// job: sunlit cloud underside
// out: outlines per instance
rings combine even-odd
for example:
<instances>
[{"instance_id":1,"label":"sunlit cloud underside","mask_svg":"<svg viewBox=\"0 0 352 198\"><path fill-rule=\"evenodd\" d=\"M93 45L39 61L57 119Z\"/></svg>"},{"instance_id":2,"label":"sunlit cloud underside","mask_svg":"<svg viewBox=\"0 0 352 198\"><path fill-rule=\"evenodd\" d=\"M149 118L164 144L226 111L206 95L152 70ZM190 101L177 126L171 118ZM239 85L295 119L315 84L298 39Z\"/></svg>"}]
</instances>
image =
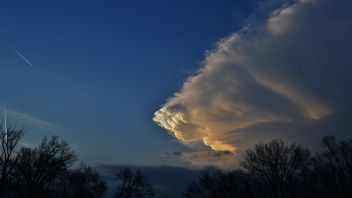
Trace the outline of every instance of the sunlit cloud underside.
<instances>
[{"instance_id":1,"label":"sunlit cloud underside","mask_svg":"<svg viewBox=\"0 0 352 198\"><path fill-rule=\"evenodd\" d=\"M348 9L351 3L346 0L333 1L315 0L300 0L284 5L271 11L268 18L250 23L240 31L232 34L218 42L217 48L208 52L202 66L197 73L187 78L181 90L168 100L155 114L153 120L160 126L166 129L184 144L202 143L217 152L227 151L234 152L247 146L253 139L260 140L259 135L261 131L252 131L257 126L262 126L278 124L289 127L294 123L310 126L339 113L335 107L338 102L333 96L337 93L344 94L349 88L340 86L351 62L347 52L352 50L352 45L349 41L352 34L352 17ZM192 163L197 157L192 157L188 154L178 157ZM203 165L212 165L212 160L201 160ZM282 127L280 137L284 137L287 128ZM203 153L200 157L208 157ZM233 155L224 155L233 158Z\"/></svg>"}]
</instances>

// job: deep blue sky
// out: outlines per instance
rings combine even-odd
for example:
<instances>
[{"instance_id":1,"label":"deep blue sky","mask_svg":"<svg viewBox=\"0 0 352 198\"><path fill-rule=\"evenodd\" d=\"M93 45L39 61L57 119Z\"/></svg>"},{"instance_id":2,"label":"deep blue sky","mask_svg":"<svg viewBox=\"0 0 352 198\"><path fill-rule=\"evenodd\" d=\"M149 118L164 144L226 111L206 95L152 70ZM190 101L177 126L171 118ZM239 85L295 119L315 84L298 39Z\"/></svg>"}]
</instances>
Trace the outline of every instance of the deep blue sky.
<instances>
[{"instance_id":1,"label":"deep blue sky","mask_svg":"<svg viewBox=\"0 0 352 198\"><path fill-rule=\"evenodd\" d=\"M20 125L25 125L26 131L23 144L35 144L45 135L57 135L68 141L77 152L81 160L91 163L108 163L154 165L182 165L181 161L161 156L164 153L191 150L178 142L152 121L153 114L175 91L179 90L185 78L199 67L206 51L214 48L217 41L242 27L255 6L255 2L246 0L178 0L166 1L162 0L142 1L88 1L84 0L50 1L14 1L1 1L0 8L0 105L14 112L22 112L50 123L44 128L24 117L22 121L13 115L11 121ZM34 66L29 65L15 53L12 47L25 56Z\"/></svg>"}]
</instances>

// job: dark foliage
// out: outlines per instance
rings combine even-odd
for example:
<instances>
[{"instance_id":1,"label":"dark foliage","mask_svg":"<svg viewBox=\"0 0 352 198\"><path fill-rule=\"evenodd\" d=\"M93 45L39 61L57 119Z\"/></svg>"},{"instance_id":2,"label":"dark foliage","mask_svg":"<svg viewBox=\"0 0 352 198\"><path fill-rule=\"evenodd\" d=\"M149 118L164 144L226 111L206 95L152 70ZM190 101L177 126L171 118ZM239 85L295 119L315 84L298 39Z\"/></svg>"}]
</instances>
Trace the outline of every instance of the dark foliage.
<instances>
[{"instance_id":1,"label":"dark foliage","mask_svg":"<svg viewBox=\"0 0 352 198\"><path fill-rule=\"evenodd\" d=\"M240 168L236 170L225 172L218 170L213 170L205 172L199 177L198 181L190 185L184 194L184 198L306 198L311 197L328 198L332 197L343 198L352 198L352 140L344 140L338 141L332 136L326 136L321 140L322 150L313 154L306 148L298 144L286 144L280 140L273 140L267 143L260 143L245 152ZM17 149L18 144L23 134L23 130L10 127L4 128L0 126L0 140L1 144L0 153L0 197L27 198L36 197L71 198L97 198L102 196L106 190L106 184L101 180L97 171L90 167L82 164L79 168L71 168L77 158L68 144L57 137L48 138L44 137L38 147L24 147ZM154 189L146 176L140 171L133 172L129 169L125 169L117 174L117 187L116 198L147 198L154 197Z\"/></svg>"},{"instance_id":2,"label":"dark foliage","mask_svg":"<svg viewBox=\"0 0 352 198\"><path fill-rule=\"evenodd\" d=\"M69 145L65 142L59 141L58 137L52 137L50 141L45 137L37 148L22 148L19 153L18 162L16 166L16 173L17 183L20 188L21 186L21 192L26 195L33 197L38 196L47 196L52 193L52 190L62 177L67 173L68 167L72 162L76 160L75 154L70 150Z\"/></svg>"},{"instance_id":3,"label":"dark foliage","mask_svg":"<svg viewBox=\"0 0 352 198\"><path fill-rule=\"evenodd\" d=\"M23 147L18 150L15 148L23 135L23 130L10 127L4 128L0 126L1 130L0 139L2 146L0 149L0 166L1 170L0 191L0 197L21 197L25 198L30 197L77 197L94 198L102 196L106 189L105 183L101 181L98 173L93 169L87 166L82 166L78 169L70 169L72 165L77 159L75 154L66 142L60 141L58 137L53 137L50 139L44 137L38 146L33 148Z\"/></svg>"},{"instance_id":4,"label":"dark foliage","mask_svg":"<svg viewBox=\"0 0 352 198\"><path fill-rule=\"evenodd\" d=\"M184 192L184 197L191 198L215 198L220 197L225 198L240 197L238 198L253 197L253 187L250 180L249 175L241 170L237 170L232 172L224 173L220 171L212 172L204 172L200 177L198 182L190 185L185 194Z\"/></svg>"},{"instance_id":5,"label":"dark foliage","mask_svg":"<svg viewBox=\"0 0 352 198\"><path fill-rule=\"evenodd\" d=\"M343 198L352 197L352 140L344 140L337 142L335 137L331 136L327 136L322 139L323 152L317 153L313 159L314 169L310 171L310 178L314 178L310 182L311 188L314 188L316 192L315 195L319 195L319 196Z\"/></svg>"},{"instance_id":6,"label":"dark foliage","mask_svg":"<svg viewBox=\"0 0 352 198\"><path fill-rule=\"evenodd\" d=\"M153 197L154 195L154 191L152 186L149 182L146 176L140 171L139 170L134 173L129 169L127 168L117 174L118 184L116 195L117 198L146 198Z\"/></svg>"},{"instance_id":7,"label":"dark foliage","mask_svg":"<svg viewBox=\"0 0 352 198\"><path fill-rule=\"evenodd\" d=\"M263 188L263 190L258 189L261 195L266 194L270 197L293 197L299 192L296 192L297 186L295 186L301 182L301 176L304 170L307 168L310 157L310 153L307 149L296 144L286 145L280 140L274 140L266 144L261 143L256 145L253 150L247 150L242 166L247 172L255 178L257 184Z\"/></svg>"},{"instance_id":8,"label":"dark foliage","mask_svg":"<svg viewBox=\"0 0 352 198\"><path fill-rule=\"evenodd\" d=\"M258 143L254 148L247 151L241 164L241 169L229 172L205 172L196 183L191 184L184 195L187 198L211 198L220 197L225 198L229 197L248 198L293 198L318 197L323 198L334 197L345 198L352 197L352 140L344 140L337 142L335 137L329 136L322 139L323 150L312 156L309 150L297 144L286 145L282 140L274 140L268 143Z\"/></svg>"},{"instance_id":9,"label":"dark foliage","mask_svg":"<svg viewBox=\"0 0 352 198\"><path fill-rule=\"evenodd\" d=\"M4 128L1 124L0 135L1 148L0 151L0 163L1 175L0 186L0 194L5 194L10 192L7 192L13 179L13 175L15 166L17 164L18 158L18 154L15 149L19 141L23 135L23 129L16 129L12 127L4 126Z\"/></svg>"},{"instance_id":10,"label":"dark foliage","mask_svg":"<svg viewBox=\"0 0 352 198\"><path fill-rule=\"evenodd\" d=\"M102 196L102 195L106 190L106 186L104 182L100 180L100 177L98 173L92 168L82 164L80 168L76 170L70 171L64 180L64 194L63 192L64 197L71 198L81 197L88 198L97 198Z\"/></svg>"}]
</instances>

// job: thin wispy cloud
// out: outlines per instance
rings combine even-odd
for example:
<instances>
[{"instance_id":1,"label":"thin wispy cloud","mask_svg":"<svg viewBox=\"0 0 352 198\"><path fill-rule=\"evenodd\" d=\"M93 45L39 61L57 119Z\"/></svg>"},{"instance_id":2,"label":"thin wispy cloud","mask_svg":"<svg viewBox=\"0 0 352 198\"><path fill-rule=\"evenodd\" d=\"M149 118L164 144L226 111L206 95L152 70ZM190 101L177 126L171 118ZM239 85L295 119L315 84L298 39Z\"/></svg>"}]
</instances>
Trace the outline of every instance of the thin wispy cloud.
<instances>
[{"instance_id":1,"label":"thin wispy cloud","mask_svg":"<svg viewBox=\"0 0 352 198\"><path fill-rule=\"evenodd\" d=\"M177 158L182 160L188 163L194 168L202 168L205 166L209 166L223 168L230 169L232 168L239 163L237 156L237 154L229 151L197 151L193 152L178 152L168 153L161 155L164 157L168 157Z\"/></svg>"},{"instance_id":2,"label":"thin wispy cloud","mask_svg":"<svg viewBox=\"0 0 352 198\"><path fill-rule=\"evenodd\" d=\"M28 65L33 66L33 65L25 56L12 46L11 47L11 48L22 60L28 64Z\"/></svg>"},{"instance_id":3,"label":"thin wispy cloud","mask_svg":"<svg viewBox=\"0 0 352 198\"><path fill-rule=\"evenodd\" d=\"M22 124L25 126L30 126L41 129L45 129L46 130L56 128L56 126L55 124L45 120L29 114L4 107L0 106L0 117L3 117L1 113L6 111L7 113L7 118L12 120L15 124Z\"/></svg>"}]
</instances>

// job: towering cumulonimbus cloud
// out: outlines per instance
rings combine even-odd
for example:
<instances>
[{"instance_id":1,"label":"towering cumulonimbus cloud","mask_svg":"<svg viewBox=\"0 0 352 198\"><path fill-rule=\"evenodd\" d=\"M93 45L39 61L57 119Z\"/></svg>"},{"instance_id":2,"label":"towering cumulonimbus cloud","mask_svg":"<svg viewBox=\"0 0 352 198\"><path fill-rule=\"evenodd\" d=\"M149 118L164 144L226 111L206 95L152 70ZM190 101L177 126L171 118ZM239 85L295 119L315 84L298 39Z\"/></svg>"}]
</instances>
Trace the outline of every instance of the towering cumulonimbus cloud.
<instances>
[{"instance_id":1,"label":"towering cumulonimbus cloud","mask_svg":"<svg viewBox=\"0 0 352 198\"><path fill-rule=\"evenodd\" d=\"M283 5L270 13L267 19L249 25L241 30L221 40L213 51L207 53L206 58L202 66L196 74L189 77L184 83L182 89L167 101L155 114L153 119L157 124L171 132L177 139L186 144L197 143L201 142L217 152L226 151L234 152L239 148L246 147L255 140L260 140L266 137L276 138L304 136L307 132L303 129L314 129L318 139L325 131L318 132L324 123L329 123L330 128L334 126L334 119L351 106L348 101L351 97L351 81L347 74L351 72L352 30L352 2L348 0L331 1L327 0L297 0ZM293 133L288 132L298 128L301 130ZM270 131L281 131L277 133L270 133Z\"/></svg>"}]
</instances>

